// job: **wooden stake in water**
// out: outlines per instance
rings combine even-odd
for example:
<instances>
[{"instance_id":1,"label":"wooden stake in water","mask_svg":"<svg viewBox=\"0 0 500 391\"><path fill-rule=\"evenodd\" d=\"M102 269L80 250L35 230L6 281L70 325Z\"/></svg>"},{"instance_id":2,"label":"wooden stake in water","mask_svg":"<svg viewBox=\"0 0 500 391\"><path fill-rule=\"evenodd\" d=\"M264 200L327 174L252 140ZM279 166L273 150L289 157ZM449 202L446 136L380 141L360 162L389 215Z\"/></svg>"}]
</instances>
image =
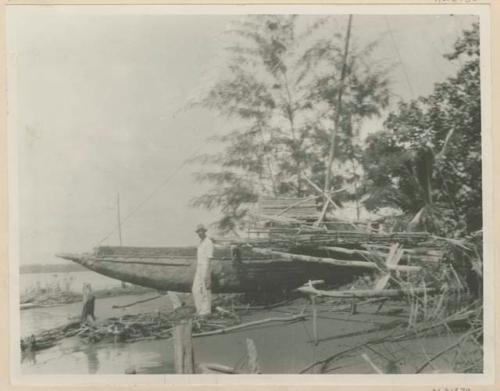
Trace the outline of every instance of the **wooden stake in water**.
<instances>
[{"instance_id":1,"label":"wooden stake in water","mask_svg":"<svg viewBox=\"0 0 500 391\"><path fill-rule=\"evenodd\" d=\"M253 340L248 338L246 339L247 349L247 356L248 368L248 372L254 374L256 373L260 373L260 368L258 362L257 351Z\"/></svg>"},{"instance_id":2,"label":"wooden stake in water","mask_svg":"<svg viewBox=\"0 0 500 391\"><path fill-rule=\"evenodd\" d=\"M175 325L173 333L174 339L174 353L175 369L177 374L194 374L194 358L192 338L192 319L183 319ZM168 296L172 304L174 310L181 307L182 303L177 294L169 291Z\"/></svg>"},{"instance_id":3,"label":"wooden stake in water","mask_svg":"<svg viewBox=\"0 0 500 391\"><path fill-rule=\"evenodd\" d=\"M174 327L174 346L175 368L177 374L194 374L194 359L192 339L192 319L187 320L182 320L179 324Z\"/></svg>"},{"instance_id":4,"label":"wooden stake in water","mask_svg":"<svg viewBox=\"0 0 500 391\"><path fill-rule=\"evenodd\" d=\"M313 332L314 344L317 345L318 343L318 339L317 320L317 311L315 303L315 295L311 295L312 312Z\"/></svg>"}]
</instances>

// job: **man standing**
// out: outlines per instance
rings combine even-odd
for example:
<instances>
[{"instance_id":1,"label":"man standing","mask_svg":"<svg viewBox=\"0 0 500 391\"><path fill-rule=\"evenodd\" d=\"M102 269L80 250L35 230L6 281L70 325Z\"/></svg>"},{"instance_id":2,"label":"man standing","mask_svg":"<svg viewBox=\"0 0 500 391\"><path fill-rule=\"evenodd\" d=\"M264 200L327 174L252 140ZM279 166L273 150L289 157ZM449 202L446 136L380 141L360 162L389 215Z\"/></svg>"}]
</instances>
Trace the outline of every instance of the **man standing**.
<instances>
[{"instance_id":1,"label":"man standing","mask_svg":"<svg viewBox=\"0 0 500 391\"><path fill-rule=\"evenodd\" d=\"M197 250L197 262L195 275L192 288L192 292L196 308L197 314L200 316L208 316L211 312L211 279L210 260L213 256L213 242L206 235L207 229L201 224L197 227L196 232L201 240Z\"/></svg>"}]
</instances>

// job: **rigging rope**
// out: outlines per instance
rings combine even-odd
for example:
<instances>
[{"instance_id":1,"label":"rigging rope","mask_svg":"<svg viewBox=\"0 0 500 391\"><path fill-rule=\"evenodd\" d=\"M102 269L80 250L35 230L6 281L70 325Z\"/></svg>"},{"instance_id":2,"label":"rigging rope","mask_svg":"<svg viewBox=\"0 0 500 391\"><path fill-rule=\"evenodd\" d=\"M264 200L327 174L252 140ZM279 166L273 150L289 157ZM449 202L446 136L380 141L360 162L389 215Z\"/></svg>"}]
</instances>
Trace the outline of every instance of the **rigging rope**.
<instances>
[{"instance_id":1,"label":"rigging rope","mask_svg":"<svg viewBox=\"0 0 500 391\"><path fill-rule=\"evenodd\" d=\"M128 213L122 221L120 225L122 226L144 205L151 199L155 196L154 195L170 182L170 181L190 160L207 144L205 139L188 157L179 164L173 172L167 177L151 192L133 209ZM97 247L114 234L119 230L119 227L116 227L99 241L98 241L94 247Z\"/></svg>"},{"instance_id":2,"label":"rigging rope","mask_svg":"<svg viewBox=\"0 0 500 391\"><path fill-rule=\"evenodd\" d=\"M385 20L389 34L390 34L392 43L399 60L399 62L401 66L407 83L413 100L414 98L415 100L415 94L411 83L400 53L399 49L397 45L387 16L385 16Z\"/></svg>"}]
</instances>

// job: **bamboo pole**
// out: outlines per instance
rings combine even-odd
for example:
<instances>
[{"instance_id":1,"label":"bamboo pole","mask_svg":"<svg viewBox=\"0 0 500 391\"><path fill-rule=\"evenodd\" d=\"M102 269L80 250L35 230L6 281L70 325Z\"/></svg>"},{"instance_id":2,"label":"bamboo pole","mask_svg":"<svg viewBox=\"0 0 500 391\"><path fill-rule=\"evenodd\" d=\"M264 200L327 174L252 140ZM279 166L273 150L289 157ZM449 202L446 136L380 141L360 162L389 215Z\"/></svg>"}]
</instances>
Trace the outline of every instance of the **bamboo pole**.
<instances>
[{"instance_id":1,"label":"bamboo pole","mask_svg":"<svg viewBox=\"0 0 500 391\"><path fill-rule=\"evenodd\" d=\"M119 308L125 308L142 303L154 300L162 297L164 295L159 294L159 295L149 298L141 300L136 301L128 304L122 305L112 305L113 310L114 309Z\"/></svg>"},{"instance_id":2,"label":"bamboo pole","mask_svg":"<svg viewBox=\"0 0 500 391\"><path fill-rule=\"evenodd\" d=\"M324 250L333 251L343 253L351 255L357 254L371 256L376 256L384 258L387 258L388 252L375 251L371 251L355 249L349 249L340 247L330 246L321 246L317 248ZM410 252L406 249L400 249L405 253L409 253L403 256L406 260L412 259L418 261L424 262L428 261L428 257L424 256L416 255L409 255ZM412 269L416 270L420 270L420 267L414 266L413 265Z\"/></svg>"},{"instance_id":3,"label":"bamboo pole","mask_svg":"<svg viewBox=\"0 0 500 391\"><path fill-rule=\"evenodd\" d=\"M275 215L274 216L274 217L278 217L282 215L288 211L301 204L307 201L315 200L313 199L315 198L314 196L310 196L296 202L290 205Z\"/></svg>"},{"instance_id":4,"label":"bamboo pole","mask_svg":"<svg viewBox=\"0 0 500 391\"><path fill-rule=\"evenodd\" d=\"M121 247L122 245L122 232L121 228L122 226L121 221L120 202L120 196L118 192L117 195L117 217L118 225L119 243Z\"/></svg>"},{"instance_id":5,"label":"bamboo pole","mask_svg":"<svg viewBox=\"0 0 500 391\"><path fill-rule=\"evenodd\" d=\"M292 223L301 224L304 222L303 221L289 217L281 216L270 215L266 215L255 213L253 213L249 212L249 215L257 219L262 220L266 220L273 221L281 223Z\"/></svg>"},{"instance_id":6,"label":"bamboo pole","mask_svg":"<svg viewBox=\"0 0 500 391\"><path fill-rule=\"evenodd\" d=\"M378 297L398 297L406 295L420 295L426 293L433 293L437 290L433 288L398 289L388 289L378 290L374 289L364 290L335 291L319 290L310 286L304 286L297 289L300 292L308 294L314 294L318 296L325 296L339 298L355 298Z\"/></svg>"},{"instance_id":7,"label":"bamboo pole","mask_svg":"<svg viewBox=\"0 0 500 391\"><path fill-rule=\"evenodd\" d=\"M273 317L255 321L250 322L242 324L221 329L214 330L200 333L196 334L193 334L193 337L201 337L222 334L241 329L254 326L272 322L287 322L300 320L304 320L307 316L304 314L294 315L289 317L285 317L279 318Z\"/></svg>"},{"instance_id":8,"label":"bamboo pole","mask_svg":"<svg viewBox=\"0 0 500 391\"><path fill-rule=\"evenodd\" d=\"M372 253L368 251L365 250L351 249L341 247L329 246L320 246L317 248L324 250L339 252L351 255L358 254L368 255L372 255Z\"/></svg>"},{"instance_id":9,"label":"bamboo pole","mask_svg":"<svg viewBox=\"0 0 500 391\"><path fill-rule=\"evenodd\" d=\"M334 125L331 134L329 153L327 162L325 184L324 189L325 193L329 191L332 173L331 167L334 159L335 143L341 117L342 103L342 97L344 86L344 81L347 69L347 61L352 23L353 15L349 15L342 62L342 68L340 78L340 83L338 91L337 102L335 109Z\"/></svg>"},{"instance_id":10,"label":"bamboo pole","mask_svg":"<svg viewBox=\"0 0 500 391\"><path fill-rule=\"evenodd\" d=\"M379 267L374 263L362 261L353 261L341 260L330 258L326 258L309 256L300 254L294 254L271 250L258 248L253 248L252 250L257 253L265 255L276 255L284 259L296 261L312 262L319 263L323 263L338 266L342 266L363 268L375 270L379 270Z\"/></svg>"}]
</instances>

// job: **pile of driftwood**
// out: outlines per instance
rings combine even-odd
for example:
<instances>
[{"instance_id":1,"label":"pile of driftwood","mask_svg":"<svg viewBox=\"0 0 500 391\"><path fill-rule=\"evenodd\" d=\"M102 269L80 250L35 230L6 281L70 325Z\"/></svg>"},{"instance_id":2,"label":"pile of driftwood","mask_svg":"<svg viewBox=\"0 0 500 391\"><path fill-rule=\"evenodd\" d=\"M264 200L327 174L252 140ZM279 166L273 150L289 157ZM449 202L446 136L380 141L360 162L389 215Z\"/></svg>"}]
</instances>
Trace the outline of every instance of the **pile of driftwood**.
<instances>
[{"instance_id":1,"label":"pile of driftwood","mask_svg":"<svg viewBox=\"0 0 500 391\"><path fill-rule=\"evenodd\" d=\"M77 334L80 327L80 322L71 322L67 324L59 327L57 327L49 330L45 330L36 335L32 335L28 337L21 339L20 345L22 352L32 352L41 350L49 348L57 344L61 340L65 338L73 336Z\"/></svg>"},{"instance_id":2,"label":"pile of driftwood","mask_svg":"<svg viewBox=\"0 0 500 391\"><path fill-rule=\"evenodd\" d=\"M311 285L301 288L302 293L349 298L419 296L436 295L444 291L455 294L457 292L470 293L470 275L482 279L481 231L476 236L479 246L474 245L473 240L439 237L427 232L415 232L418 227L412 220L405 231L394 230L402 225L394 224L391 219L381 219L369 221L350 220L335 218L335 211L338 207L328 194L324 192L313 183L308 181L318 195L301 198L262 198L258 204L258 208L250 213L252 221L248 239L235 241L235 245L250 246L254 253L279 259L347 267L370 276L372 284L359 291L354 286L347 292L321 290Z\"/></svg>"},{"instance_id":3,"label":"pile of driftwood","mask_svg":"<svg viewBox=\"0 0 500 391\"><path fill-rule=\"evenodd\" d=\"M73 321L65 325L48 330L43 331L36 335L32 335L21 340L21 352L34 352L52 347L65 338L77 337L84 343L90 344L101 343L128 343L140 341L173 338L176 325L188 319L192 322L192 338L224 334L263 324L277 322L291 322L304 320L307 316L303 313L282 317L271 317L250 322L242 323L237 312L267 308L269 307L232 306L229 310L217 305L210 317L200 318L195 315L193 307L183 305L170 312L162 312L158 311L153 313L128 314L120 317L112 317L96 322L85 322Z\"/></svg>"},{"instance_id":4,"label":"pile of driftwood","mask_svg":"<svg viewBox=\"0 0 500 391\"><path fill-rule=\"evenodd\" d=\"M330 298L347 307L355 314L357 303L378 300L381 307L388 301L399 300L408 311L408 320L403 324L404 330L388 338L380 338L337 354L323 362L315 363L303 371L307 372L312 368L320 372L328 372L328 364L345 354L404 338L422 338L437 330L451 336L458 324L460 333L453 344L442 353L429 357L416 372L428 370L436 359L451 351L455 352L455 358L448 368L453 371L480 371L482 360L482 308L481 291L473 287L482 286L482 232L477 232L471 237L461 239L440 237L426 232L415 232L415 226L408 226L408 230L402 232L393 230L395 226L384 225L384 221L351 221L334 218L335 213L327 215L325 205L337 207L331 199L317 188L321 195L320 201L328 200L322 207L314 206L314 197L289 199L263 199L259 204L259 210L253 213L253 227L248 232L253 236L245 242L257 253L283 259L342 266L365 271L364 275L343 288L325 286L322 281L310 281L297 290L311 299L313 328L316 344L318 339L315 326L316 313L315 302L318 297ZM391 372L391 362L385 370L378 367L370 357L371 352L363 351L360 356L378 373ZM463 358L468 356L462 352L465 345L474 352L470 361Z\"/></svg>"},{"instance_id":5,"label":"pile of driftwood","mask_svg":"<svg viewBox=\"0 0 500 391\"><path fill-rule=\"evenodd\" d=\"M167 312L145 313L130 315L124 315L120 317L112 317L96 322L84 322L74 321L62 326L48 330L21 340L21 351L36 351L45 349L53 346L63 339L76 336L85 343L112 342L134 342L144 340L171 338L173 324L180 318L191 317L194 309L190 307L184 307L176 311L168 313ZM235 318L222 315L207 319L195 320L194 330L199 333L212 331L221 327L232 325L236 322Z\"/></svg>"},{"instance_id":6,"label":"pile of driftwood","mask_svg":"<svg viewBox=\"0 0 500 391\"><path fill-rule=\"evenodd\" d=\"M374 333L373 337L364 340L332 355L312 363L303 368L299 373L333 373L351 365L359 365L361 361L369 365L374 373L419 373L426 372L481 373L483 369L483 349L482 306L477 303L472 304L444 318L423 321L414 327L407 327L403 321L397 321L362 332L364 334ZM447 341L442 348L434 349L431 354L427 353L422 342L425 338L430 338L434 341Z\"/></svg>"}]
</instances>

